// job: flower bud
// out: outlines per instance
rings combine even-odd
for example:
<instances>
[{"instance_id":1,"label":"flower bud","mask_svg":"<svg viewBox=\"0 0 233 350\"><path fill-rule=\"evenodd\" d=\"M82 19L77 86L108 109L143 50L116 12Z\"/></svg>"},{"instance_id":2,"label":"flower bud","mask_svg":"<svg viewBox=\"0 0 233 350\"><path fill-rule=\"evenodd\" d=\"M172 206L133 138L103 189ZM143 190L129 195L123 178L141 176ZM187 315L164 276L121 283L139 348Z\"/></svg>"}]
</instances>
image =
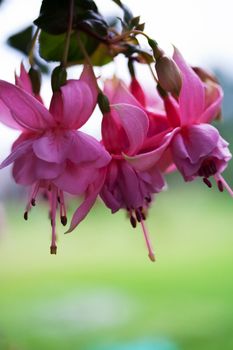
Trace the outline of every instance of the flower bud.
<instances>
[{"instance_id":1,"label":"flower bud","mask_svg":"<svg viewBox=\"0 0 233 350\"><path fill-rule=\"evenodd\" d=\"M97 99L98 105L103 115L104 114L110 112L110 106L109 101L106 95L105 95L101 92L99 92Z\"/></svg>"},{"instance_id":2,"label":"flower bud","mask_svg":"<svg viewBox=\"0 0 233 350\"><path fill-rule=\"evenodd\" d=\"M159 58L156 62L155 67L157 73L158 79L160 85L164 90L173 94L178 97L182 86L182 79L180 71L177 65L174 60L164 55Z\"/></svg>"},{"instance_id":3,"label":"flower bud","mask_svg":"<svg viewBox=\"0 0 233 350\"><path fill-rule=\"evenodd\" d=\"M51 82L53 92L58 91L61 86L65 84L67 76L67 73L65 68L61 66L57 66L53 71L52 73Z\"/></svg>"},{"instance_id":4,"label":"flower bud","mask_svg":"<svg viewBox=\"0 0 233 350\"><path fill-rule=\"evenodd\" d=\"M218 81L217 78L214 76L215 75L207 71L200 67L192 67L192 68L194 71L203 82L212 81L214 83L218 84Z\"/></svg>"},{"instance_id":5,"label":"flower bud","mask_svg":"<svg viewBox=\"0 0 233 350\"><path fill-rule=\"evenodd\" d=\"M38 95L40 93L41 83L41 72L37 69L35 67L31 67L29 71L29 76L31 81L32 87L34 94Z\"/></svg>"}]
</instances>

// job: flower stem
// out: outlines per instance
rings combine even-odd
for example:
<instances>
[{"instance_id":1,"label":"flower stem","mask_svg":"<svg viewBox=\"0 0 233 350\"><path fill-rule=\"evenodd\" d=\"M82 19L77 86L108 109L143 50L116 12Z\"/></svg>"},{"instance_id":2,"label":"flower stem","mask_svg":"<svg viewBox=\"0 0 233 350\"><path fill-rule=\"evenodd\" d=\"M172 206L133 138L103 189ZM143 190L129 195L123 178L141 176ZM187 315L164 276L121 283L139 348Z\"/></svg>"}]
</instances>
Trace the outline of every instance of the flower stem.
<instances>
[{"instance_id":1,"label":"flower stem","mask_svg":"<svg viewBox=\"0 0 233 350\"><path fill-rule=\"evenodd\" d=\"M38 27L34 35L33 36L31 43L31 45L28 56L29 62L32 67L34 64L34 50L36 42L40 29L39 27Z\"/></svg>"},{"instance_id":2,"label":"flower stem","mask_svg":"<svg viewBox=\"0 0 233 350\"><path fill-rule=\"evenodd\" d=\"M72 28L73 19L74 9L74 0L70 0L69 16L68 21L68 25L66 34L65 45L63 54L63 58L61 63L62 67L66 67L67 65L67 61L69 49L70 43L70 39Z\"/></svg>"}]
</instances>

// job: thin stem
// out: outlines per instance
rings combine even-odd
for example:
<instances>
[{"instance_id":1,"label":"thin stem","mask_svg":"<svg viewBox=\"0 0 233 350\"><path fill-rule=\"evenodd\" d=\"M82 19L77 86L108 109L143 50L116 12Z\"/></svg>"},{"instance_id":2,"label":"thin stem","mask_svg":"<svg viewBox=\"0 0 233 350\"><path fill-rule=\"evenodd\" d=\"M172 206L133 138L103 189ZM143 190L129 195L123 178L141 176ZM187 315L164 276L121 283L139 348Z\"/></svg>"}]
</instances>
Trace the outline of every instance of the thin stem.
<instances>
[{"instance_id":1,"label":"thin stem","mask_svg":"<svg viewBox=\"0 0 233 350\"><path fill-rule=\"evenodd\" d=\"M159 82L154 72L153 71L153 70L150 63L147 63L149 69L151 73L153 78L158 85Z\"/></svg>"},{"instance_id":2,"label":"thin stem","mask_svg":"<svg viewBox=\"0 0 233 350\"><path fill-rule=\"evenodd\" d=\"M73 19L74 9L74 0L70 0L70 7L69 12L68 25L66 34L65 45L63 55L62 64L60 64L64 67L68 66L67 65L67 62L68 54L70 43L70 39L72 28Z\"/></svg>"},{"instance_id":3,"label":"thin stem","mask_svg":"<svg viewBox=\"0 0 233 350\"><path fill-rule=\"evenodd\" d=\"M36 42L40 29L39 27L38 27L34 35L33 36L31 43L31 45L28 56L29 62L32 67L34 64L34 50Z\"/></svg>"},{"instance_id":4,"label":"thin stem","mask_svg":"<svg viewBox=\"0 0 233 350\"><path fill-rule=\"evenodd\" d=\"M81 40L80 41L79 32L77 32L77 41L80 48L84 56L86 61L87 61L88 65L90 65L92 68L92 63L88 54Z\"/></svg>"},{"instance_id":5,"label":"thin stem","mask_svg":"<svg viewBox=\"0 0 233 350\"><path fill-rule=\"evenodd\" d=\"M148 255L151 261L153 262L157 259L155 259L155 255L153 251L152 245L150 241L149 235L147 231L147 229L143 220L141 220L141 224L144 236L148 251L149 254Z\"/></svg>"}]
</instances>

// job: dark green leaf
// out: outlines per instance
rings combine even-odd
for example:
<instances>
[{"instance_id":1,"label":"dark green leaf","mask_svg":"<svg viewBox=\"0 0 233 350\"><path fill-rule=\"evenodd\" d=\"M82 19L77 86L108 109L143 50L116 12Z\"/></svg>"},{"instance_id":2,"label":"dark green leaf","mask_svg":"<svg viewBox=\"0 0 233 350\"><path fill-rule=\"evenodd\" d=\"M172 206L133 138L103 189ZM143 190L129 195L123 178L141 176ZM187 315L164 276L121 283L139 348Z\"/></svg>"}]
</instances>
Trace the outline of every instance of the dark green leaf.
<instances>
[{"instance_id":1,"label":"dark green leaf","mask_svg":"<svg viewBox=\"0 0 233 350\"><path fill-rule=\"evenodd\" d=\"M127 26L130 25L131 20L133 19L133 15L131 11L126 5L121 2L121 0L111 0L115 3L123 10L123 21Z\"/></svg>"},{"instance_id":2,"label":"dark green leaf","mask_svg":"<svg viewBox=\"0 0 233 350\"><path fill-rule=\"evenodd\" d=\"M28 55L29 50L33 32L33 28L34 27L30 26L25 29L13 35L8 38L7 43L12 47L20 51L26 55Z\"/></svg>"},{"instance_id":3,"label":"dark green leaf","mask_svg":"<svg viewBox=\"0 0 233 350\"><path fill-rule=\"evenodd\" d=\"M40 12L40 16L33 22L44 31L50 34L58 35L66 32L68 23L69 12L69 8L70 2L67 0L61 0L54 2L50 0L43 0ZM94 32L100 36L106 36L108 26L103 17L99 13L94 1L90 0L75 0L74 3L73 29L80 29L82 30L87 29L90 31Z\"/></svg>"},{"instance_id":4,"label":"dark green leaf","mask_svg":"<svg viewBox=\"0 0 233 350\"><path fill-rule=\"evenodd\" d=\"M65 34L56 35L52 35L42 31L39 38L40 48L40 53L41 57L48 61L62 61L64 49L65 39ZM69 51L68 56L68 63L71 64L75 62L80 60L84 60L84 56L78 44L76 33L73 33L71 36ZM95 50L99 44L97 40L89 36L84 33L80 33L80 38L88 54L88 55L92 55Z\"/></svg>"}]
</instances>

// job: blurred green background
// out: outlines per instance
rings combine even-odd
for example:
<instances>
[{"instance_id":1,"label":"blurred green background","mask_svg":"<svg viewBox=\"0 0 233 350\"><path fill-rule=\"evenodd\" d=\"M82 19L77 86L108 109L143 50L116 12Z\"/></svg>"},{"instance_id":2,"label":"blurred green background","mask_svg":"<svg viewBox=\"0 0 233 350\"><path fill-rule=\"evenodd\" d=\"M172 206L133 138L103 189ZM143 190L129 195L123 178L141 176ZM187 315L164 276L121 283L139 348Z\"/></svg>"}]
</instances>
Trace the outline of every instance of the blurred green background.
<instances>
[{"instance_id":1,"label":"blurred green background","mask_svg":"<svg viewBox=\"0 0 233 350\"><path fill-rule=\"evenodd\" d=\"M49 256L49 238L50 228L46 208L39 204L33 211L27 223L22 218L23 208L20 203L8 203L5 209L6 214L5 225L2 229L0 241L0 349L9 350L74 349L123 350L130 349L142 350L161 349L206 350L233 349L233 282L232 278L233 264L232 199L226 193L220 193L216 190L210 190L199 182L184 185L180 177L167 179L171 186L169 190L158 196L151 211L147 222L157 254L157 263L151 263L148 259L140 228L132 229L126 219L124 211L113 215L99 203L77 230L69 235L63 235L64 229L59 226L58 256Z\"/></svg>"}]
</instances>

